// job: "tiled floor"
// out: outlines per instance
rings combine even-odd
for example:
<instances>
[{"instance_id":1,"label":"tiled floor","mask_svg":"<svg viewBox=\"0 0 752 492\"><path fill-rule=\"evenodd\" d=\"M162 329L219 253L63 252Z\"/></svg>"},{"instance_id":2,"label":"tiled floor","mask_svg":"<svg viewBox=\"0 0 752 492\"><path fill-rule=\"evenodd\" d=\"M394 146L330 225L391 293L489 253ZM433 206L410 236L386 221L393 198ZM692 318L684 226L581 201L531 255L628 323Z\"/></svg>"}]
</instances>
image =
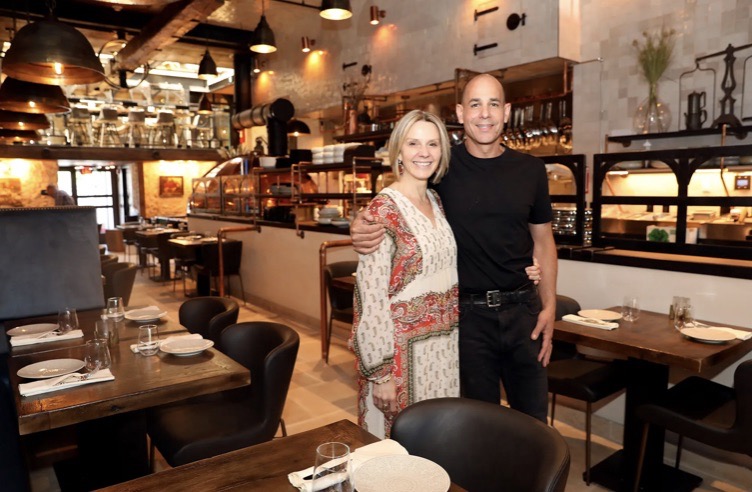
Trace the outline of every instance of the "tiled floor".
<instances>
[{"instance_id":1,"label":"tiled floor","mask_svg":"<svg viewBox=\"0 0 752 492\"><path fill-rule=\"evenodd\" d=\"M284 413L288 433L293 434L342 419L356 420L356 386L354 359L346 347L345 340L347 333L343 326L335 329L328 366L320 358L320 343L317 331L248 304L240 310L239 321L263 320L274 320L290 325L298 331L301 337L300 349ZM183 300L180 283L174 295L170 284L163 285L148 280L147 275L138 274L130 304L132 306L156 304L169 312L173 319L177 319L177 311ZM570 445L572 460L567 488L568 492L595 492L606 490L596 485L586 486L582 478L584 467L584 433L580 425L574 426L557 420L556 427ZM752 489L752 471L733 467L734 476L740 475L745 483L741 486L706 478L700 491L712 491L741 492ZM43 468L32 472L32 492L50 492L59 490L52 468ZM621 446L595 434L593 438L593 462L596 463ZM557 417L561 415L563 420L574 423L582 420L580 411L557 405ZM599 424L594 422L596 433Z\"/></svg>"}]
</instances>

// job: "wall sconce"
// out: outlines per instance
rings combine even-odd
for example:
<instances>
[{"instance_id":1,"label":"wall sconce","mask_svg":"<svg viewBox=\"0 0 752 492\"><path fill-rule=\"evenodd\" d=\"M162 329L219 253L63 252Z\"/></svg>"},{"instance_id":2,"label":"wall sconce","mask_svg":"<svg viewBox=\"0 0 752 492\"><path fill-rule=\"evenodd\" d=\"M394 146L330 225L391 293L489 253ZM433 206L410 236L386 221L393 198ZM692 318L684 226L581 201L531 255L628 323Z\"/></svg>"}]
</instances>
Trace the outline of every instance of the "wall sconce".
<instances>
[{"instance_id":1,"label":"wall sconce","mask_svg":"<svg viewBox=\"0 0 752 492\"><path fill-rule=\"evenodd\" d=\"M252 68L252 72L255 74L261 73L266 67L266 61L259 61L257 57L253 59Z\"/></svg>"},{"instance_id":2,"label":"wall sconce","mask_svg":"<svg viewBox=\"0 0 752 492\"><path fill-rule=\"evenodd\" d=\"M385 17L385 10L379 10L378 6L374 5L370 7L370 25L378 25L381 19Z\"/></svg>"},{"instance_id":3,"label":"wall sconce","mask_svg":"<svg viewBox=\"0 0 752 492\"><path fill-rule=\"evenodd\" d=\"M316 45L315 44L315 39L311 39L304 35L301 39L301 44L302 46L301 51L305 53L307 53L311 51L311 47Z\"/></svg>"}]
</instances>

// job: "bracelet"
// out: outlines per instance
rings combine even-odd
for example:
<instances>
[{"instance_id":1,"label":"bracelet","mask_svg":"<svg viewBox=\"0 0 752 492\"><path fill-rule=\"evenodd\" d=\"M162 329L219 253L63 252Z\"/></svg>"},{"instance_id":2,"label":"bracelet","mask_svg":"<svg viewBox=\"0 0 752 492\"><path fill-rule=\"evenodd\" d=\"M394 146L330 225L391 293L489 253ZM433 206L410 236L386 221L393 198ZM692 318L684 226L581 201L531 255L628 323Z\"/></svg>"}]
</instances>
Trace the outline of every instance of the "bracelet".
<instances>
[{"instance_id":1,"label":"bracelet","mask_svg":"<svg viewBox=\"0 0 752 492\"><path fill-rule=\"evenodd\" d=\"M391 379L391 374L384 378L377 381L373 381L374 384L379 385L389 382Z\"/></svg>"}]
</instances>

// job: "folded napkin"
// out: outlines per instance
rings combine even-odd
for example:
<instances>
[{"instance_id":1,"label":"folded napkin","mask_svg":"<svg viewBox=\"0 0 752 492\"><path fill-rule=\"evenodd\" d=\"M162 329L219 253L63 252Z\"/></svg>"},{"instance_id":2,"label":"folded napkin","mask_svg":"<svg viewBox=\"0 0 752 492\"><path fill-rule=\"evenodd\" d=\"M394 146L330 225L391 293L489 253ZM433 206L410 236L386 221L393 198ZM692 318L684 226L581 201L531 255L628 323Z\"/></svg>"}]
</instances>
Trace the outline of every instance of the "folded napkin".
<instances>
[{"instance_id":1,"label":"folded napkin","mask_svg":"<svg viewBox=\"0 0 752 492\"><path fill-rule=\"evenodd\" d=\"M381 441L367 445L357 449L350 454L351 464L351 472L354 473L358 467L370 459L381 456L400 455L408 455L407 450L396 441L390 439L386 439ZM288 479L293 486L304 492L315 492L320 488L314 490L312 477L314 470L314 466L309 468L288 474ZM333 485L334 484L322 484L322 488ZM336 464L334 459L331 463Z\"/></svg>"},{"instance_id":2,"label":"folded napkin","mask_svg":"<svg viewBox=\"0 0 752 492\"><path fill-rule=\"evenodd\" d=\"M36 334L22 335L11 337L10 340L11 346L15 347L43 343L72 339L81 338L83 337L83 330L72 330L63 334L55 334L51 332L47 334Z\"/></svg>"},{"instance_id":3,"label":"folded napkin","mask_svg":"<svg viewBox=\"0 0 752 492\"><path fill-rule=\"evenodd\" d=\"M141 308L139 308L127 311L125 314L134 315L147 314L153 312L159 313L164 311L155 305L151 305Z\"/></svg>"},{"instance_id":4,"label":"folded napkin","mask_svg":"<svg viewBox=\"0 0 752 492\"><path fill-rule=\"evenodd\" d=\"M62 376L26 383L19 384L19 391L22 396L31 396L88 384L106 381L110 381L115 379L109 369L104 369L98 371L88 379L80 379L85 374L77 373L73 373Z\"/></svg>"},{"instance_id":5,"label":"folded napkin","mask_svg":"<svg viewBox=\"0 0 752 492\"><path fill-rule=\"evenodd\" d=\"M619 327L618 323L605 321L592 318L587 318L572 314L569 314L562 317L562 320L586 326L607 330L611 330L615 329Z\"/></svg>"},{"instance_id":6,"label":"folded napkin","mask_svg":"<svg viewBox=\"0 0 752 492\"><path fill-rule=\"evenodd\" d=\"M176 338L197 339L203 339L202 334L190 334L188 335L183 335L171 336L165 339L158 342L159 346L163 343L168 342L168 341ZM138 344L130 344L130 348L133 353L139 353Z\"/></svg>"}]
</instances>

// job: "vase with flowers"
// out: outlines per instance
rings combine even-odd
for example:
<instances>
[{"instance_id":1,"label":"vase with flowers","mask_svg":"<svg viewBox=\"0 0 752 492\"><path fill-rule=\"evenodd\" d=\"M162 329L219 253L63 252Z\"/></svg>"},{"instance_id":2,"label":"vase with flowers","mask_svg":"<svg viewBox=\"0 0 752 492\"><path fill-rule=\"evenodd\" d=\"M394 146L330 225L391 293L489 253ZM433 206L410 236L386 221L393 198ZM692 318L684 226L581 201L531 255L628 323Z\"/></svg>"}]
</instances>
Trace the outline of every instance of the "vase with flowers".
<instances>
[{"instance_id":1,"label":"vase with flowers","mask_svg":"<svg viewBox=\"0 0 752 492\"><path fill-rule=\"evenodd\" d=\"M635 130L639 133L646 133L663 132L668 131L672 116L668 106L658 98L658 82L669 65L673 54L675 30L671 29L662 29L659 33L651 34L643 31L644 40L641 44L637 39L632 42L637 51L637 56L641 71L649 86L649 95L640 105L634 115L633 124Z\"/></svg>"}]
</instances>

